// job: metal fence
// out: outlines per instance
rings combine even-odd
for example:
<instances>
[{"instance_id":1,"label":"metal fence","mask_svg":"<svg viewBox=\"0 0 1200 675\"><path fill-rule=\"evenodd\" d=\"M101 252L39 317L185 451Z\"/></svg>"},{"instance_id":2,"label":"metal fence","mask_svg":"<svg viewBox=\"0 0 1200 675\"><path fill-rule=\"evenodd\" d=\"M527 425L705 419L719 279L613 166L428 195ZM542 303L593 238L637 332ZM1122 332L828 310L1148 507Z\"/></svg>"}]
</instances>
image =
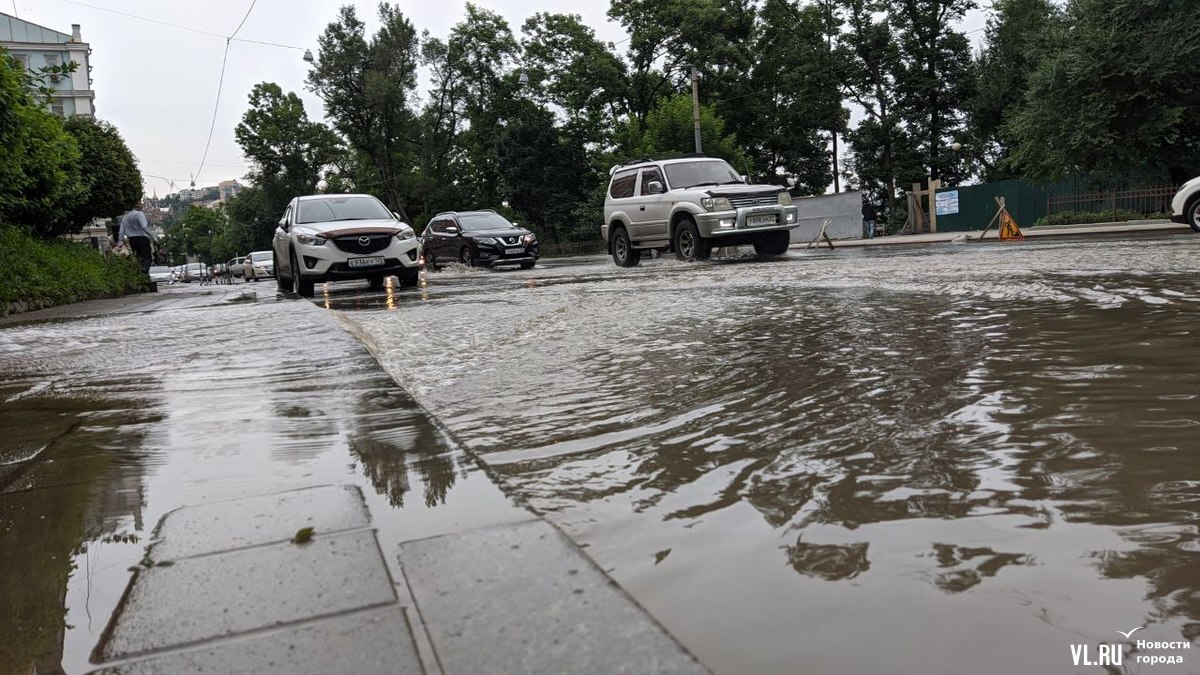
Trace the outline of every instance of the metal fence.
<instances>
[{"instance_id":1,"label":"metal fence","mask_svg":"<svg viewBox=\"0 0 1200 675\"><path fill-rule=\"evenodd\" d=\"M571 242L560 244L542 243L539 248L540 255L544 257L563 257L581 255L590 255L607 253L607 245L605 241Z\"/></svg>"},{"instance_id":2,"label":"metal fence","mask_svg":"<svg viewBox=\"0 0 1200 675\"><path fill-rule=\"evenodd\" d=\"M1115 212L1121 210L1131 211L1137 214L1148 215L1171 211L1170 203L1180 186L1163 186L1150 188L1115 190L1070 194L1053 194L1047 198L1047 215L1070 212L1083 213Z\"/></svg>"}]
</instances>

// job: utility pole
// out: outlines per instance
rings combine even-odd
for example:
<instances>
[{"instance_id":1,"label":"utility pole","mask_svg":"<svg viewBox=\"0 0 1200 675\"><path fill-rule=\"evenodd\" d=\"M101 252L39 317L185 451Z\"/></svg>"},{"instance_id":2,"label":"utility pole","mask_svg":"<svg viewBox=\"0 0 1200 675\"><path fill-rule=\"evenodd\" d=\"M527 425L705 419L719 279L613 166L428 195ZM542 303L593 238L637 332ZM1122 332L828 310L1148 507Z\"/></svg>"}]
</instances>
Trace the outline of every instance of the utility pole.
<instances>
[{"instance_id":1,"label":"utility pole","mask_svg":"<svg viewBox=\"0 0 1200 675\"><path fill-rule=\"evenodd\" d=\"M691 77L693 108L695 154L702 154L700 111L698 95L698 67L694 66L684 66L691 68Z\"/></svg>"}]
</instances>

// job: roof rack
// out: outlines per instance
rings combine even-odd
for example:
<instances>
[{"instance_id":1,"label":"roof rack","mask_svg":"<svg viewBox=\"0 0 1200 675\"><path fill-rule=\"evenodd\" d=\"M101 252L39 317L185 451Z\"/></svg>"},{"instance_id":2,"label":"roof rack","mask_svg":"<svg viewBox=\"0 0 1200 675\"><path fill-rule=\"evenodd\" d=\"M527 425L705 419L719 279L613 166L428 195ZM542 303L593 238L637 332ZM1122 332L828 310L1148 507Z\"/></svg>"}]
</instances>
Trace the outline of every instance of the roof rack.
<instances>
[{"instance_id":1,"label":"roof rack","mask_svg":"<svg viewBox=\"0 0 1200 675\"><path fill-rule=\"evenodd\" d=\"M610 175L620 168L659 161L678 159L695 158L709 158L710 156L703 153L679 153L675 154L652 157L647 156L642 158L630 159L621 162L614 166L610 171Z\"/></svg>"}]
</instances>

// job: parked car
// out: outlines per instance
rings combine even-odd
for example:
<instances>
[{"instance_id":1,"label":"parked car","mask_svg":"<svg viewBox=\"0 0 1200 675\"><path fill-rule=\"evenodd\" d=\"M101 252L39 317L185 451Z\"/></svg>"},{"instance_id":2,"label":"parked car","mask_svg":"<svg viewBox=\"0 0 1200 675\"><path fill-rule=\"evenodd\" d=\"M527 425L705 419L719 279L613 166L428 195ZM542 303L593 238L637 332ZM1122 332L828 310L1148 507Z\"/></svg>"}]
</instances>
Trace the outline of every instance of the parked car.
<instances>
[{"instance_id":1,"label":"parked car","mask_svg":"<svg viewBox=\"0 0 1200 675\"><path fill-rule=\"evenodd\" d=\"M244 277L244 266L245 257L236 257L226 262L227 267L233 277L242 278Z\"/></svg>"},{"instance_id":2,"label":"parked car","mask_svg":"<svg viewBox=\"0 0 1200 675\"><path fill-rule=\"evenodd\" d=\"M252 252L245 257L243 265L243 276L248 281L257 281L261 279L275 277L275 267L272 250Z\"/></svg>"},{"instance_id":3,"label":"parked car","mask_svg":"<svg viewBox=\"0 0 1200 675\"><path fill-rule=\"evenodd\" d=\"M1188 224L1195 232L1200 233L1200 177L1196 177L1184 184L1175 195L1171 203L1172 211L1171 221Z\"/></svg>"},{"instance_id":4,"label":"parked car","mask_svg":"<svg viewBox=\"0 0 1200 675\"><path fill-rule=\"evenodd\" d=\"M435 267L438 261L456 260L466 266L489 266L515 264L524 269L534 268L539 255L539 245L535 235L528 230L517 226L492 210L444 212L434 216L423 232L424 262L427 269Z\"/></svg>"},{"instance_id":5,"label":"parked car","mask_svg":"<svg viewBox=\"0 0 1200 675\"><path fill-rule=\"evenodd\" d=\"M402 286L417 285L420 245L412 228L384 206L378 199L369 195L351 194L347 195L317 195L298 197L288 205L275 232L272 247L278 277L277 282L281 290L289 289L301 296L311 296L317 282L364 279L374 288L382 287L387 276L397 276Z\"/></svg>"},{"instance_id":6,"label":"parked car","mask_svg":"<svg viewBox=\"0 0 1200 675\"><path fill-rule=\"evenodd\" d=\"M207 265L203 263L189 263L183 266L183 272L182 281L189 283L193 281L202 281L211 273Z\"/></svg>"},{"instance_id":7,"label":"parked car","mask_svg":"<svg viewBox=\"0 0 1200 675\"><path fill-rule=\"evenodd\" d=\"M707 259L714 247L753 245L757 254L764 256L783 255L791 242L789 231L797 227L797 211L787 190L780 186L749 184L723 159L694 157L630 161L612 168L610 184L604 203L604 221L601 231L616 264L625 267L637 266L643 250L669 248L683 261Z\"/></svg>"},{"instance_id":8,"label":"parked car","mask_svg":"<svg viewBox=\"0 0 1200 675\"><path fill-rule=\"evenodd\" d=\"M153 266L149 268L149 276L151 281L157 283L159 282L166 283L173 281L172 269L168 266Z\"/></svg>"}]
</instances>

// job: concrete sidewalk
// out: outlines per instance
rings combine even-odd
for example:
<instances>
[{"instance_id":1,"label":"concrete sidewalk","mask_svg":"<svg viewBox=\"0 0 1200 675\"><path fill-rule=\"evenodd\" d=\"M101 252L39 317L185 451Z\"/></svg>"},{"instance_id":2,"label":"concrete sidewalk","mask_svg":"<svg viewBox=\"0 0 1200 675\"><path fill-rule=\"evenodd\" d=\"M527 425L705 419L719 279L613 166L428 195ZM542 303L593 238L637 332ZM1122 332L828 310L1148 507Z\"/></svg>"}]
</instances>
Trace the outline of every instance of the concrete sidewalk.
<instances>
[{"instance_id":1,"label":"concrete sidewalk","mask_svg":"<svg viewBox=\"0 0 1200 675\"><path fill-rule=\"evenodd\" d=\"M136 483L137 512L157 524L135 543L83 535L81 543L129 562L100 565L88 557L87 599L108 594L118 599L102 611L95 628L68 625L65 670L110 675L152 673L647 673L707 673L703 666L557 529L506 496L491 478L381 370L365 348L332 314L306 301L285 300L268 288L238 287L170 288L155 294L40 311L0 325L0 369L12 374L8 413L25 416L56 391L103 392L108 410L151 411L138 422L136 439L124 438L123 481ZM66 446L94 448L95 422L76 426L0 476L0 518L21 516L22 490L54 490L54 482L39 478ZM88 652L73 659L69 643L83 640ZM138 350L126 349L122 335L138 335ZM424 484L424 501L414 500L413 483ZM35 570L2 570L18 579ZM92 512L89 522L110 519Z\"/></svg>"}]
</instances>

